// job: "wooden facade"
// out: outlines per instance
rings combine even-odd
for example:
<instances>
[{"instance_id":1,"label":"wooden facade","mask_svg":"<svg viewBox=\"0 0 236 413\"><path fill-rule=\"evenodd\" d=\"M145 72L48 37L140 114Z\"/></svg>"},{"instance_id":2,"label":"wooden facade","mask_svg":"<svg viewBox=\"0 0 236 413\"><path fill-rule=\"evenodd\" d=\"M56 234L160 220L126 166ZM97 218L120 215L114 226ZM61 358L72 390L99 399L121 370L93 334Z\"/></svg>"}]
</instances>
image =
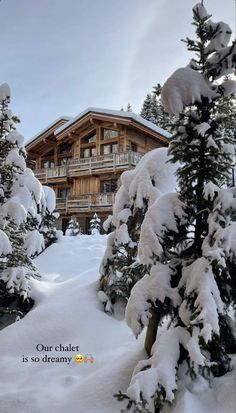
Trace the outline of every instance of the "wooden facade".
<instances>
[{"instance_id":1,"label":"wooden facade","mask_svg":"<svg viewBox=\"0 0 236 413\"><path fill-rule=\"evenodd\" d=\"M168 133L134 114L120 111L106 111L95 108L90 108L74 119L63 117L56 121L30 141L26 146L30 168L34 163L34 173L41 183L49 186L55 190L57 201L56 210L60 213L59 226L64 231L71 216L76 216L79 221L84 233L87 233L89 222L95 211L103 221L111 213L115 194L119 185L119 179L122 172L135 167L142 156L147 152L155 148L168 145Z\"/></svg>"}]
</instances>

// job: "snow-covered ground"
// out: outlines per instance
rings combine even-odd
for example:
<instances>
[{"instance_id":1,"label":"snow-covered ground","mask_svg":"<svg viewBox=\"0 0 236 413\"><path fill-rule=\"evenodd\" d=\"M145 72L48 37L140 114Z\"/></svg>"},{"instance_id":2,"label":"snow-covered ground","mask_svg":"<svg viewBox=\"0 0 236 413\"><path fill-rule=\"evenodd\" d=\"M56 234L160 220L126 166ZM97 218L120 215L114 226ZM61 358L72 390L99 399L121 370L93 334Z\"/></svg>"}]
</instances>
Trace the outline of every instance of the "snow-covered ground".
<instances>
[{"instance_id":1,"label":"snow-covered ground","mask_svg":"<svg viewBox=\"0 0 236 413\"><path fill-rule=\"evenodd\" d=\"M116 319L104 313L96 295L97 283L99 275L98 269L107 241L107 236L83 236L74 237L63 237L61 241L51 246L35 260L42 274L41 282L34 280L32 286L36 304L33 310L22 320L8 327L0 332L0 413L119 413L123 403L118 403L112 395L120 390L125 391L128 386L133 369L139 360L145 358L143 347L144 334L137 342L123 319ZM231 373L227 378L216 380L211 389L205 389L202 383L180 391L175 404L171 410L166 409L164 413L226 413L235 413L235 381ZM74 356L79 353L83 355L90 354L95 358L93 363L88 362L79 364L74 361ZM79 351L55 352L54 347L61 344L79 346ZM38 344L53 347L53 351L40 352L35 349ZM55 358L46 363L40 360L46 355ZM30 357L39 357L40 361L32 362ZM58 362L57 358L68 358L63 362Z\"/></svg>"}]
</instances>

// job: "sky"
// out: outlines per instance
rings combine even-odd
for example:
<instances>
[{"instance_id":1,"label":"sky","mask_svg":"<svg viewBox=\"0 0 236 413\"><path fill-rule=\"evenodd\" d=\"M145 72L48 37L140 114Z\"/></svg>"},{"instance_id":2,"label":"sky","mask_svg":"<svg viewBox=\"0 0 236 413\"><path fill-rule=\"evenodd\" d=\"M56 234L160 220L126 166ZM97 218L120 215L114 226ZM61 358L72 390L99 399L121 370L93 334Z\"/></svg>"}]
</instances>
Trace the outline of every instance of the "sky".
<instances>
[{"instance_id":1,"label":"sky","mask_svg":"<svg viewBox=\"0 0 236 413\"><path fill-rule=\"evenodd\" d=\"M186 65L192 56L180 39L193 35L192 16L192 8L197 1L193 0L0 0L0 20L1 42L0 63L1 83L6 82L10 85L12 93L11 109L21 118L21 124L18 128L25 137L26 141L39 132L61 115L75 116L90 106L113 109L126 108L128 102L132 105L133 111L139 113L146 94L150 92L155 84L162 83L178 68ZM205 6L215 22L222 20L229 24L235 33L235 0L204 0Z\"/></svg>"}]
</instances>

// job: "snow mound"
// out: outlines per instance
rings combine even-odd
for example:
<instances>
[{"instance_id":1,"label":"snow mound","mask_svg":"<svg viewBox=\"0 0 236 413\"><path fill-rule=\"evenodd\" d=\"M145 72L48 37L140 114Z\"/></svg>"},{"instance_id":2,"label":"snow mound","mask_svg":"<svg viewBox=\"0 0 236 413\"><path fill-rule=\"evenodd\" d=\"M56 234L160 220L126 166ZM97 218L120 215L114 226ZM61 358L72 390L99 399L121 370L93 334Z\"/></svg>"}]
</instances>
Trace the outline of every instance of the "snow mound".
<instances>
[{"instance_id":1,"label":"snow mound","mask_svg":"<svg viewBox=\"0 0 236 413\"><path fill-rule=\"evenodd\" d=\"M63 237L61 241L49 247L35 260L43 279L31 281L32 294L36 302L34 309L18 322L0 331L0 351L1 355L0 366L2 379L0 383L0 397L1 413L115 413L119 413L124 404L117 402L113 395L119 391L126 391L131 378L134 367L140 359L145 359L146 355L143 349L143 341L137 342L124 322L107 316L98 302L96 295L96 286L98 267L106 245L107 236L90 236L82 235L78 237ZM222 378L215 379L210 389L197 381L194 385L184 381L181 389L176 395L176 400L172 407L166 407L162 413L235 413L235 377L233 372ZM45 351L39 352L34 348L40 343L46 346L65 345L78 345L80 354L91 354L95 359L94 363L57 362L22 362L23 358L51 356L74 357L76 353L63 351L56 353ZM175 345L181 338L177 330L168 336L159 339L160 348L173 347L172 357L176 359L179 349ZM162 361L167 367L166 372L161 379L163 383L168 383L170 400L175 386L175 370L168 371L169 361L166 356ZM158 348L153 353L153 359L158 362Z\"/></svg>"}]
</instances>

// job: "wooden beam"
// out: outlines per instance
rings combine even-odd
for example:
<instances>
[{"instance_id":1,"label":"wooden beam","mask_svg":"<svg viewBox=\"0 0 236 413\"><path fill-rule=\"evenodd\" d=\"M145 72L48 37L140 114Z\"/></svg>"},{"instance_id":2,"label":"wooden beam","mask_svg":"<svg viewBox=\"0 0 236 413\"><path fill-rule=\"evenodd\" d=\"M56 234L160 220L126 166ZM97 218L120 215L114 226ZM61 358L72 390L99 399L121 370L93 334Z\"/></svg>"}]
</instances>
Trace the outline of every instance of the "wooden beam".
<instances>
[{"instance_id":1,"label":"wooden beam","mask_svg":"<svg viewBox=\"0 0 236 413\"><path fill-rule=\"evenodd\" d=\"M56 145L54 148L54 164L55 166L58 165L58 148Z\"/></svg>"},{"instance_id":2,"label":"wooden beam","mask_svg":"<svg viewBox=\"0 0 236 413\"><path fill-rule=\"evenodd\" d=\"M38 157L39 155L40 154L32 151L27 151L27 157L29 158L34 157Z\"/></svg>"},{"instance_id":3,"label":"wooden beam","mask_svg":"<svg viewBox=\"0 0 236 413\"><path fill-rule=\"evenodd\" d=\"M127 127L124 127L124 134L123 147L123 151L126 152L127 140Z\"/></svg>"},{"instance_id":4,"label":"wooden beam","mask_svg":"<svg viewBox=\"0 0 236 413\"><path fill-rule=\"evenodd\" d=\"M75 135L76 137L80 137L80 133L71 132L71 135Z\"/></svg>"},{"instance_id":5,"label":"wooden beam","mask_svg":"<svg viewBox=\"0 0 236 413\"><path fill-rule=\"evenodd\" d=\"M100 150L101 134L101 128L99 125L96 129L96 151L97 155L100 155Z\"/></svg>"},{"instance_id":6,"label":"wooden beam","mask_svg":"<svg viewBox=\"0 0 236 413\"><path fill-rule=\"evenodd\" d=\"M52 146L48 146L45 150L40 153L41 157L42 157L52 150L54 147L54 145L50 145Z\"/></svg>"}]
</instances>

